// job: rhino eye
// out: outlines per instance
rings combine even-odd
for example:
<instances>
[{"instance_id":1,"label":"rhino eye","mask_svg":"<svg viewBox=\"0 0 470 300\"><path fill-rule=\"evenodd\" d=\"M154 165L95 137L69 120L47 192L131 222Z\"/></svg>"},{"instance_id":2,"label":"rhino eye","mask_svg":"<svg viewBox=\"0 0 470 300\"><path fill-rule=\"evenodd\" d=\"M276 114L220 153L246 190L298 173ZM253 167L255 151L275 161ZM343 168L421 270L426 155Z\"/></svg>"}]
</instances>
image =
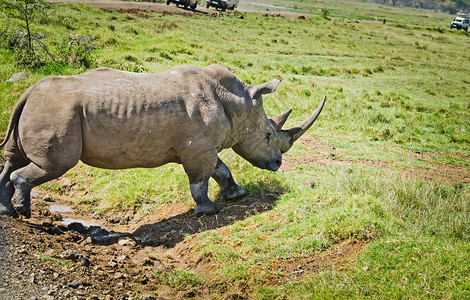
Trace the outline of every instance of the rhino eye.
<instances>
[{"instance_id":1,"label":"rhino eye","mask_svg":"<svg viewBox=\"0 0 470 300\"><path fill-rule=\"evenodd\" d=\"M266 135L266 138L265 138L268 142L269 143L272 133L268 132Z\"/></svg>"}]
</instances>

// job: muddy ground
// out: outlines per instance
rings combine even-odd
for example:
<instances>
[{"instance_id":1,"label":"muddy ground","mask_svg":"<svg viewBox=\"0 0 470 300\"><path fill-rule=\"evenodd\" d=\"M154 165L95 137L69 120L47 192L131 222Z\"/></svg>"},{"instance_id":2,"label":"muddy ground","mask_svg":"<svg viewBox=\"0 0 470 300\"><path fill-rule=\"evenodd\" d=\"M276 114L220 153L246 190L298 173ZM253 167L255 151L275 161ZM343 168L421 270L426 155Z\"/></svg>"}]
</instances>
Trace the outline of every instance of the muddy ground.
<instances>
[{"instance_id":1,"label":"muddy ground","mask_svg":"<svg viewBox=\"0 0 470 300\"><path fill-rule=\"evenodd\" d=\"M66 177L56 180L65 187L60 195L35 189L33 195L33 218L20 220L5 218L0 219L1 234L0 239L0 299L134 299L137 294L140 299L180 299L186 297L194 299L211 299L210 288L224 286L217 282L210 282L204 287L175 287L164 282L155 275L162 271L187 270L208 279L217 267L207 259L200 259L195 250L195 242L199 233L209 230L217 230L220 235L228 234L226 226L238 220L271 209L279 195L271 194L262 199L243 198L232 202L221 202L224 208L219 215L196 217L191 206L176 202L161 206L158 214L142 215L136 212L128 211L101 217L91 214L81 214L73 211L73 189ZM299 142L312 149L297 157L286 156L282 169L286 172L295 172L294 166L300 163L313 163L326 166L332 165L349 168L359 165L369 166L400 173L407 177L419 177L432 180L442 180L452 182L470 182L470 175L465 167L432 163L428 169L400 169L391 163L376 161L352 161L339 158L346 154L332 147L322 144L312 137L304 136ZM295 278L312 275L326 269L347 270L353 260L367 245L366 241L350 242L344 241L312 257L273 261L265 268L273 273L265 285L283 284ZM250 298L250 287L226 289L227 299ZM405 157L432 157L430 153L405 153ZM194 234L192 239L184 239L185 234ZM284 275L279 278L279 269Z\"/></svg>"},{"instance_id":2,"label":"muddy ground","mask_svg":"<svg viewBox=\"0 0 470 300\"><path fill-rule=\"evenodd\" d=\"M199 259L194 244L199 233L209 230L217 230L221 235L228 234L224 227L243 218L271 209L279 194L268 195L263 199L244 198L230 203L221 203L225 208L216 216L195 217L191 207L177 202L163 205L158 214L144 215L131 211L101 217L91 214L81 214L73 210L73 199L66 179L62 178L57 181L65 187L63 193L55 195L35 188L33 195L32 219L22 220L0 217L0 299L132 299L137 295L137 299L180 299L184 297L195 299L211 299L209 288L224 286L217 282L211 282L202 288L189 286L176 288L158 279L159 271L188 270L208 279L216 267L207 259ZM348 154L303 135L300 143L312 150L297 157L285 156L282 169L286 172L295 172L294 166L300 163L314 163L321 166L335 165L348 169L358 164L401 173L406 177L421 177L426 179L453 182L470 182L470 174L465 166L428 163L429 168L423 169L414 168L402 169L391 163L380 161L352 161L341 158ZM265 285L283 284L295 278L312 275L326 269L347 270L353 260L367 245L365 241L352 243L344 241L312 257L274 261L265 267L273 273ZM196 12L162 4L142 2L128 2L108 0L80 1L107 11L117 11L138 14L143 11L190 16L195 13L199 13L218 16L214 9L207 10L201 6ZM250 288L236 288L225 291L228 299L249 298ZM434 154L422 153L403 153L406 158L431 158ZM283 13L291 17L303 17L299 14ZM185 234L195 234L192 239L184 239ZM52 2L63 2L66 0L48 0ZM279 269L285 275L279 278Z\"/></svg>"}]
</instances>

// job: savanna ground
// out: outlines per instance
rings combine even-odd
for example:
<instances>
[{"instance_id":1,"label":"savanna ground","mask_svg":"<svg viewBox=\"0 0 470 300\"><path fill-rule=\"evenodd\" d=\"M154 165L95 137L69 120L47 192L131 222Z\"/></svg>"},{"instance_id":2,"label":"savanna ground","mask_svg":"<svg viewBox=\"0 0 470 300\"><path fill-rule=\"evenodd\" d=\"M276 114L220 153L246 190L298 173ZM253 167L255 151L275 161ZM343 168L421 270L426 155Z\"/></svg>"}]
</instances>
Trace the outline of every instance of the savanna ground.
<instances>
[{"instance_id":1,"label":"savanna ground","mask_svg":"<svg viewBox=\"0 0 470 300\"><path fill-rule=\"evenodd\" d=\"M61 61L30 70L15 63L15 51L1 49L0 92L3 110L0 120L1 131L5 132L13 105L29 85L50 74L77 74L100 65L136 72L158 72L180 64L203 66L216 62L227 66L246 83L255 84L277 77L283 79L277 91L265 99L264 105L269 117L293 107L293 113L286 126L298 125L316 107L324 94L330 99L314 127L285 155L282 169L275 173L256 169L230 151L221 154L237 180L247 191L247 195L235 201L222 203L224 210L216 216L195 217L185 174L179 165L170 165L150 170L109 171L78 165L64 176L35 190L33 202L33 217L28 220L2 219L0 297L12 299L33 297L50 299L83 298L87 299L168 298L282 299L343 298L470 298L469 135L470 104L469 51L470 39L466 32L447 29L452 16L429 11L397 8L359 2L275 1L278 10L308 15L267 15L244 12L213 14L203 12L175 14L126 7L100 10L81 4L56 4L34 29L45 34L51 52L69 36L86 37L93 42L93 49L83 62L81 52L71 53ZM10 75L24 70L30 77L14 83L5 83ZM258 2L244 4L246 10L265 8ZM218 190L211 181L210 197L217 200ZM321 17L321 8L329 10L329 20Z\"/></svg>"}]
</instances>

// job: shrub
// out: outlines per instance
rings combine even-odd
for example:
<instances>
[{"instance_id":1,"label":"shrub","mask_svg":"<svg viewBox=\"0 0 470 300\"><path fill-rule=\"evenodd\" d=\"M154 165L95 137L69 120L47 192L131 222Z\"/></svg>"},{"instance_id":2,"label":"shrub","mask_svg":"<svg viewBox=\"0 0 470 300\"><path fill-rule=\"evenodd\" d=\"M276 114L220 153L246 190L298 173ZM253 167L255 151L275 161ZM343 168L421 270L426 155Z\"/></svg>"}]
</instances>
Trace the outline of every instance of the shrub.
<instances>
[{"instance_id":1,"label":"shrub","mask_svg":"<svg viewBox=\"0 0 470 300\"><path fill-rule=\"evenodd\" d=\"M72 34L72 35L62 38L58 46L59 54L61 60L68 63L73 66L83 66L87 68L91 67L92 60L92 56L91 51L97 48L99 45L96 41L96 37L93 35L86 35Z\"/></svg>"}]
</instances>

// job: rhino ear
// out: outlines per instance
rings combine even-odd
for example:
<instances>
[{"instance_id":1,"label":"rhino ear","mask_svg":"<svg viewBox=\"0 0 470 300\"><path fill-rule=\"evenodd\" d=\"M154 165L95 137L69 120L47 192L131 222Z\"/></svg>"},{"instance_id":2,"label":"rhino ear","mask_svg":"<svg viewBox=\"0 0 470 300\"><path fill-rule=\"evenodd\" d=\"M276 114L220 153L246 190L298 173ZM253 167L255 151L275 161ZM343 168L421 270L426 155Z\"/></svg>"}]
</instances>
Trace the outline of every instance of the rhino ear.
<instances>
[{"instance_id":1,"label":"rhino ear","mask_svg":"<svg viewBox=\"0 0 470 300\"><path fill-rule=\"evenodd\" d=\"M280 81L280 80L276 78L268 82L263 83L259 85L251 87L248 91L250 96L252 100L255 105L259 102L261 101L261 96L262 94L266 94L274 92L276 88Z\"/></svg>"}]
</instances>

